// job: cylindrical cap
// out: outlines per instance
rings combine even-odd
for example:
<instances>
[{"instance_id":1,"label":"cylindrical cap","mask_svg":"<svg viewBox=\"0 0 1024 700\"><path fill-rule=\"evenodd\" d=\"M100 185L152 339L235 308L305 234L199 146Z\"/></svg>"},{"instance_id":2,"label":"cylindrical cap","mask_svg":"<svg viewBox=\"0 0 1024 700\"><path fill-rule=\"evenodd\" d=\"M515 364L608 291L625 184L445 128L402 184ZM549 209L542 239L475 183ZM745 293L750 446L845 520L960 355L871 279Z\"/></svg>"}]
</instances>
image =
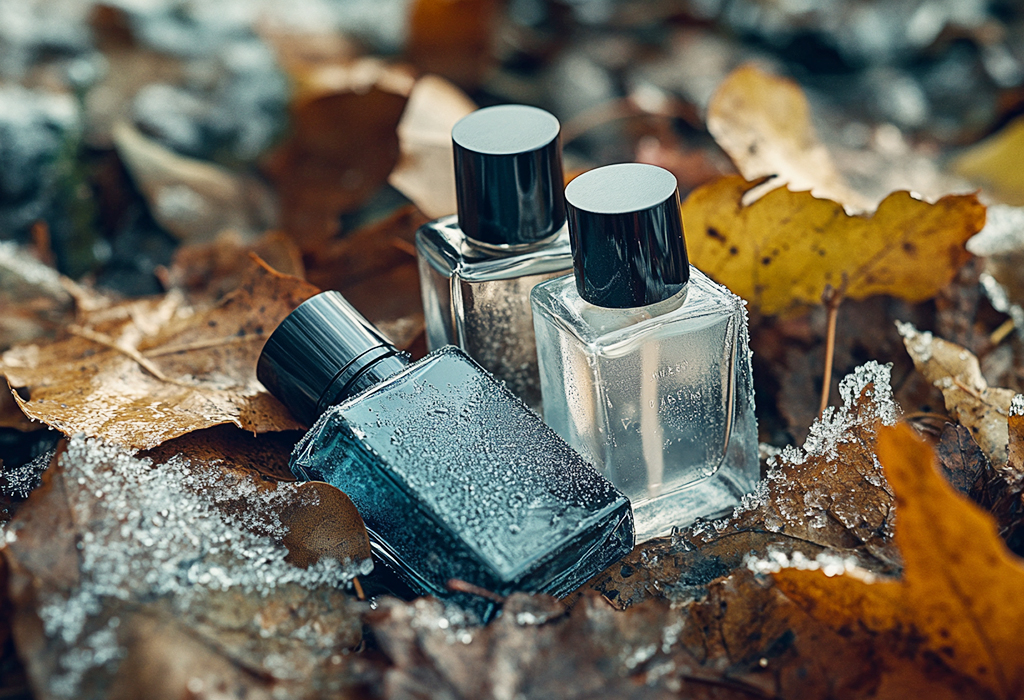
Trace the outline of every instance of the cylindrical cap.
<instances>
[{"instance_id":1,"label":"cylindrical cap","mask_svg":"<svg viewBox=\"0 0 1024 700\"><path fill-rule=\"evenodd\" d=\"M257 378L269 391L286 405L299 420L310 426L330 406L375 384L399 371L409 364L408 355L400 352L337 291L325 291L306 300L282 321L267 340L257 363Z\"/></svg>"},{"instance_id":2,"label":"cylindrical cap","mask_svg":"<svg viewBox=\"0 0 1024 700\"><path fill-rule=\"evenodd\" d=\"M461 119L452 129L459 226L470 239L490 245L518 245L534 243L554 235L564 225L563 178L558 119L542 109L521 105L499 105L478 110Z\"/></svg>"},{"instance_id":3,"label":"cylindrical cap","mask_svg":"<svg viewBox=\"0 0 1024 700\"><path fill-rule=\"evenodd\" d=\"M578 176L564 189L577 288L583 300L598 306L612 308L638 307L660 302L681 291L689 279L689 266L683 232L676 179L669 171L654 165L627 163L600 167Z\"/></svg>"}]
</instances>

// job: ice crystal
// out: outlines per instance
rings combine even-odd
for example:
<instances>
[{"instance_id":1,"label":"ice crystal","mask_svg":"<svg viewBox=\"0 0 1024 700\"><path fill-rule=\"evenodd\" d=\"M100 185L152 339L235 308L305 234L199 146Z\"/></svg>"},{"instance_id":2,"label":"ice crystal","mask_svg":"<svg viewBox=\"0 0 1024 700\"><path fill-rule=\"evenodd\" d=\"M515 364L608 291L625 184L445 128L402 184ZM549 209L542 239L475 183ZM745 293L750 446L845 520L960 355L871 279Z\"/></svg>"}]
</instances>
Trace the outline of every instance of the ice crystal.
<instances>
[{"instance_id":1,"label":"ice crystal","mask_svg":"<svg viewBox=\"0 0 1024 700\"><path fill-rule=\"evenodd\" d=\"M175 609L185 611L208 591L234 590L265 597L284 584L296 584L309 589L343 585L366 570L366 562L341 562L325 558L305 570L286 563L287 550L277 542L287 529L273 513L288 499L299 499L293 484L279 484L276 489L259 489L251 478L242 477L205 465L201 469L179 456L157 465L116 446L76 435L60 458L72 519L79 527L81 584L68 595L52 594L42 604L40 614L47 637L58 638L72 650L61 658L62 673L51 688L56 696L72 697L84 672L119 658L117 650L88 650L103 639L83 636L88 621L100 613L106 600L142 601L166 598ZM245 506L227 511L217 506L231 502Z\"/></svg>"},{"instance_id":2,"label":"ice crystal","mask_svg":"<svg viewBox=\"0 0 1024 700\"><path fill-rule=\"evenodd\" d=\"M784 569L817 570L829 577L841 575L853 575L868 583L874 582L878 577L859 566L856 557L844 556L831 552L822 552L811 558L798 551L787 553L779 549L770 548L763 558L749 553L745 558L744 565L756 574L767 574L776 573Z\"/></svg>"},{"instance_id":3,"label":"ice crystal","mask_svg":"<svg viewBox=\"0 0 1024 700\"><path fill-rule=\"evenodd\" d=\"M1020 416L1024 415L1024 394L1016 394L1011 401L1009 409L1009 416Z\"/></svg>"},{"instance_id":4,"label":"ice crystal","mask_svg":"<svg viewBox=\"0 0 1024 700\"><path fill-rule=\"evenodd\" d=\"M742 500L730 516L718 520L698 522L691 531L698 538L713 537L747 514L764 509L765 525L771 531L781 531L786 523L784 519L807 519L811 525L824 525L828 512L842 516L835 510L840 506L822 489L808 488L803 496L804 510L800 513L785 511L781 502L778 515L766 507L773 489L786 486L789 479L787 466L805 464L811 456L834 462L838 458L838 446L858 438L855 428L870 426L877 421L883 425L894 425L899 411L891 389L891 365L871 361L857 368L840 382L841 408L829 407L814 423L802 448L788 445L767 458L768 473ZM880 486L884 481L881 465L873 459L873 470L861 476L873 485ZM866 405L857 403L862 394L870 400Z\"/></svg>"},{"instance_id":5,"label":"ice crystal","mask_svg":"<svg viewBox=\"0 0 1024 700\"><path fill-rule=\"evenodd\" d=\"M0 493L19 498L26 498L30 492L40 484L42 474L49 465L55 452L51 449L28 462L11 468L5 468L0 478Z\"/></svg>"}]
</instances>

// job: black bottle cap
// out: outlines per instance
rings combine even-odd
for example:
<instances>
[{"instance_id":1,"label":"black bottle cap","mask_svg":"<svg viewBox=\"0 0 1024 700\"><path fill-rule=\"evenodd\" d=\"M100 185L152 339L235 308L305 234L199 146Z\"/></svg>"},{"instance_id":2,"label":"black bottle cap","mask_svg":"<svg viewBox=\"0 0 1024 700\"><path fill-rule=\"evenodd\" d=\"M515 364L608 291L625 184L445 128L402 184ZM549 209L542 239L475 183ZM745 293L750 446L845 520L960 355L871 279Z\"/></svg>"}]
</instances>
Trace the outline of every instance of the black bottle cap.
<instances>
[{"instance_id":1,"label":"black bottle cap","mask_svg":"<svg viewBox=\"0 0 1024 700\"><path fill-rule=\"evenodd\" d=\"M325 291L306 300L281 322L265 343L257 364L257 378L270 392L285 404L300 421L310 426L330 406L375 384L399 371L409 364L408 356L398 350L337 291Z\"/></svg>"},{"instance_id":2,"label":"black bottle cap","mask_svg":"<svg viewBox=\"0 0 1024 700\"><path fill-rule=\"evenodd\" d=\"M542 109L521 105L499 105L478 110L461 119L452 129L459 226L468 237L481 243L500 246L530 244L553 236L565 224L564 185L559 136L560 126L557 118Z\"/></svg>"},{"instance_id":3,"label":"black bottle cap","mask_svg":"<svg viewBox=\"0 0 1024 700\"><path fill-rule=\"evenodd\" d=\"M689 266L682 224L676 178L670 172L657 166L635 163L627 163L600 167L578 176L564 189L577 288L583 300L600 307L625 308L644 306L662 301L681 291L689 280Z\"/></svg>"}]
</instances>

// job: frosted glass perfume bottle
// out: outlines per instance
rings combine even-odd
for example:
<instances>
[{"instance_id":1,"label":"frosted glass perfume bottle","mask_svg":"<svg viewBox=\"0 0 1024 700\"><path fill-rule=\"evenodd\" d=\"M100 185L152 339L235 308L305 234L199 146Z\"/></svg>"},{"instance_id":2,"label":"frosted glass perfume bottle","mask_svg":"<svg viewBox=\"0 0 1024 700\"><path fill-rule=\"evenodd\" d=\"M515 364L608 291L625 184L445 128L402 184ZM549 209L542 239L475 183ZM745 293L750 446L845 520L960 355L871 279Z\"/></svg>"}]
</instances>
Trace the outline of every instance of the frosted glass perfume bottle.
<instances>
[{"instance_id":1,"label":"frosted glass perfume bottle","mask_svg":"<svg viewBox=\"0 0 1024 700\"><path fill-rule=\"evenodd\" d=\"M745 302L688 264L674 175L658 167L633 163L607 166L583 174L571 182L565 191L575 273L537 286L532 294L546 422L629 497L634 509L638 542L669 533L673 526L685 526L697 518L717 515L736 505L760 476Z\"/></svg>"},{"instance_id":2,"label":"frosted glass perfume bottle","mask_svg":"<svg viewBox=\"0 0 1024 700\"><path fill-rule=\"evenodd\" d=\"M368 529L376 562L391 569L417 594L454 598L445 585L450 578L461 579L502 596L516 590L565 595L632 549L634 538L630 505L626 498L500 383L456 347L447 346L414 363L396 349L337 292L324 292L304 302L277 327L260 354L258 379L301 420L313 426L294 449L290 466L298 478L323 480L338 487L353 500ZM463 594L461 601L487 615L492 604L485 599Z\"/></svg>"},{"instance_id":3,"label":"frosted glass perfume bottle","mask_svg":"<svg viewBox=\"0 0 1024 700\"><path fill-rule=\"evenodd\" d=\"M502 105L481 109L460 120L452 130L458 213L423 225L416 238L429 350L448 344L458 345L533 408L540 411L541 398L529 292L537 283L571 272L572 260L564 214L562 162L557 118L542 109L520 105Z\"/></svg>"}]
</instances>

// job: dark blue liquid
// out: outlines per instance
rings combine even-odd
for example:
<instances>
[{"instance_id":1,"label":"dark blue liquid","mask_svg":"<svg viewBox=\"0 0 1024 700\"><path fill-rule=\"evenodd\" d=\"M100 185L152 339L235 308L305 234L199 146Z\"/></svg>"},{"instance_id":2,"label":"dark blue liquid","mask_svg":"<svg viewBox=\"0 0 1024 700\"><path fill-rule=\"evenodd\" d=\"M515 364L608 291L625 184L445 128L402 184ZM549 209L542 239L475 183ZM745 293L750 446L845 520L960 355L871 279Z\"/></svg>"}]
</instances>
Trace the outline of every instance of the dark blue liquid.
<instances>
[{"instance_id":1,"label":"dark blue liquid","mask_svg":"<svg viewBox=\"0 0 1024 700\"><path fill-rule=\"evenodd\" d=\"M399 573L416 593L450 597L445 582L456 577L503 596L517 590L565 595L632 549L634 536L630 502L510 392L456 348L448 346L437 351L371 389L329 410L296 448L291 467L303 478L322 479L349 494L367 525L376 554Z\"/></svg>"}]
</instances>

